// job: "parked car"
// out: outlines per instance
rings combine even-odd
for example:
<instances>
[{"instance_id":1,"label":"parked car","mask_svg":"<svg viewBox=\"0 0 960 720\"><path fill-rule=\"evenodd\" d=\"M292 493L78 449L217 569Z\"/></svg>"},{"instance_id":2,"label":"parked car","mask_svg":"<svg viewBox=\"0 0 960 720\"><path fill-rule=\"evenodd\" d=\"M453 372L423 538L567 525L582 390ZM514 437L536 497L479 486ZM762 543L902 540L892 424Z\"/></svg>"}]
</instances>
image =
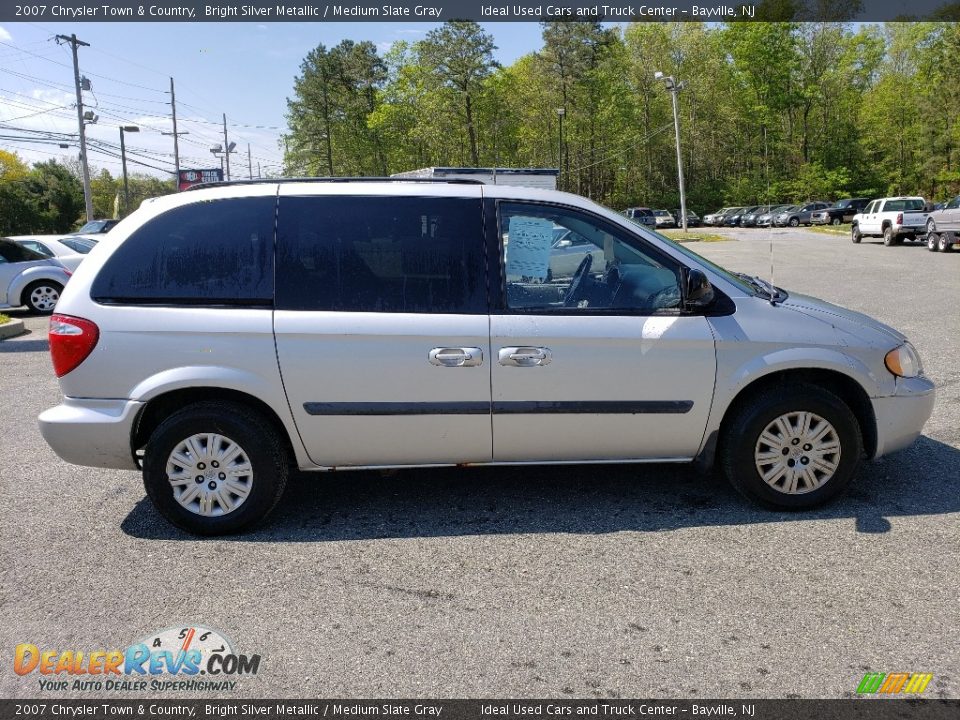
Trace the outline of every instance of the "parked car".
<instances>
[{"instance_id":1,"label":"parked car","mask_svg":"<svg viewBox=\"0 0 960 720\"><path fill-rule=\"evenodd\" d=\"M761 206L757 206L746 211L741 217L739 223L741 227L755 227L759 218L770 211L771 205L763 205Z\"/></svg>"},{"instance_id":2,"label":"parked car","mask_svg":"<svg viewBox=\"0 0 960 720\"><path fill-rule=\"evenodd\" d=\"M822 210L830 206L830 203L823 201L812 201L800 207L796 210L788 211L782 211L774 217L774 224L778 226L787 226L796 227L800 225L810 226L812 214L817 211Z\"/></svg>"},{"instance_id":3,"label":"parked car","mask_svg":"<svg viewBox=\"0 0 960 720\"><path fill-rule=\"evenodd\" d=\"M925 210L926 204L923 197L893 197L874 200L860 213L854 216L851 227L851 241L859 244L863 237L883 237L884 244L888 246L899 244L905 240L915 240L920 236L925 236L926 232L928 214Z\"/></svg>"},{"instance_id":4,"label":"parked car","mask_svg":"<svg viewBox=\"0 0 960 720\"><path fill-rule=\"evenodd\" d=\"M854 215L862 211L870 203L870 198L850 198L839 200L829 207L812 213L810 217L811 224L820 225L839 225L851 222Z\"/></svg>"},{"instance_id":5,"label":"parked car","mask_svg":"<svg viewBox=\"0 0 960 720\"><path fill-rule=\"evenodd\" d=\"M782 212L787 212L800 208L797 206L786 204L781 204L783 205L772 206L769 211L759 214L756 219L756 223L757 227L769 227L773 226L775 216Z\"/></svg>"},{"instance_id":6,"label":"parked car","mask_svg":"<svg viewBox=\"0 0 960 720\"><path fill-rule=\"evenodd\" d=\"M733 227L739 226L742 218L745 215L756 209L757 206L746 206L748 207L735 208L725 215L722 220L722 225Z\"/></svg>"},{"instance_id":7,"label":"parked car","mask_svg":"<svg viewBox=\"0 0 960 720\"><path fill-rule=\"evenodd\" d=\"M691 210L687 210L687 227L699 227L701 224L701 220L697 214ZM681 219L682 215L680 209L676 209L671 212L678 227L682 227L682 223Z\"/></svg>"},{"instance_id":8,"label":"parked car","mask_svg":"<svg viewBox=\"0 0 960 720\"><path fill-rule=\"evenodd\" d=\"M115 226L119 223L119 219L100 219L89 221L76 231L74 234L78 235L101 234L109 232Z\"/></svg>"},{"instance_id":9,"label":"parked car","mask_svg":"<svg viewBox=\"0 0 960 720\"><path fill-rule=\"evenodd\" d=\"M409 466L592 462L713 462L715 458L740 492L768 507L798 509L816 507L841 492L853 478L862 456L878 457L913 443L932 411L935 392L915 350L900 333L866 316L778 288L757 277L731 272L587 199L553 191L503 185L422 183L265 181L182 192L142 206L127 219L109 246L91 255L65 290L49 326L50 351L64 400L38 418L43 437L63 460L93 467L141 469L147 494L164 518L199 535L233 533L263 519L281 498L291 464L304 470ZM594 245L573 270L544 284L559 226Z\"/></svg>"},{"instance_id":10,"label":"parked car","mask_svg":"<svg viewBox=\"0 0 960 720\"><path fill-rule=\"evenodd\" d=\"M705 225L711 226L720 225L722 222L722 218L729 212L736 208L729 207L725 207L704 216L703 221Z\"/></svg>"},{"instance_id":11,"label":"parked car","mask_svg":"<svg viewBox=\"0 0 960 720\"><path fill-rule=\"evenodd\" d=\"M637 224L653 228L656 228L656 218L653 210L645 207L636 207L623 210L623 215L632 220Z\"/></svg>"},{"instance_id":12,"label":"parked car","mask_svg":"<svg viewBox=\"0 0 960 720\"><path fill-rule=\"evenodd\" d=\"M9 238L47 258L55 258L64 266L74 272L94 245L84 238L70 236L42 235L40 236L13 236Z\"/></svg>"},{"instance_id":13,"label":"parked car","mask_svg":"<svg viewBox=\"0 0 960 720\"><path fill-rule=\"evenodd\" d=\"M935 210L928 215L926 223L926 237L928 249L932 251L950 252L955 244L960 242L960 195L943 204L943 209Z\"/></svg>"},{"instance_id":14,"label":"parked car","mask_svg":"<svg viewBox=\"0 0 960 720\"><path fill-rule=\"evenodd\" d=\"M71 273L55 259L48 258L8 238L0 238L0 309L15 308L26 306L29 311L38 314L48 314L52 312L58 301Z\"/></svg>"},{"instance_id":15,"label":"parked car","mask_svg":"<svg viewBox=\"0 0 960 720\"><path fill-rule=\"evenodd\" d=\"M676 221L672 214L666 210L654 210L655 222L655 229L662 229L673 228L677 227Z\"/></svg>"},{"instance_id":16,"label":"parked car","mask_svg":"<svg viewBox=\"0 0 960 720\"><path fill-rule=\"evenodd\" d=\"M603 249L598 249L596 245L574 231L558 225L553 231L553 241L550 254L546 281L551 282L556 278L562 278L571 276L588 255L593 255L593 262L603 262Z\"/></svg>"}]
</instances>

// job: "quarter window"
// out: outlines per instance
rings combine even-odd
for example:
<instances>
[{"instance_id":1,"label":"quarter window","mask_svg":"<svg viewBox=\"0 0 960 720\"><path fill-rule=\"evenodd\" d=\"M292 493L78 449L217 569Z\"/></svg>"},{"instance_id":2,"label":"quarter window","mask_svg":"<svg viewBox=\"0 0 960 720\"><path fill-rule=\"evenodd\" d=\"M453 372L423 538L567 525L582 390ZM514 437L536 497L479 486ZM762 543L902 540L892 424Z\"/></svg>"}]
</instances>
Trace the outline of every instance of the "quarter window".
<instances>
[{"instance_id":1,"label":"quarter window","mask_svg":"<svg viewBox=\"0 0 960 720\"><path fill-rule=\"evenodd\" d=\"M150 220L119 246L106 263L93 283L91 294L95 301L109 302L209 305L263 305L272 303L273 277L273 238L275 197L248 197L197 202L175 208Z\"/></svg>"},{"instance_id":2,"label":"quarter window","mask_svg":"<svg viewBox=\"0 0 960 720\"><path fill-rule=\"evenodd\" d=\"M486 314L487 310L482 211L480 198L315 196L281 198L279 206L277 308L288 310Z\"/></svg>"},{"instance_id":3,"label":"quarter window","mask_svg":"<svg viewBox=\"0 0 960 720\"><path fill-rule=\"evenodd\" d=\"M501 203L499 217L507 308L520 311L599 312L620 311L639 314L671 313L679 311L681 301L679 264L617 228L586 214L570 209L541 205Z\"/></svg>"}]
</instances>

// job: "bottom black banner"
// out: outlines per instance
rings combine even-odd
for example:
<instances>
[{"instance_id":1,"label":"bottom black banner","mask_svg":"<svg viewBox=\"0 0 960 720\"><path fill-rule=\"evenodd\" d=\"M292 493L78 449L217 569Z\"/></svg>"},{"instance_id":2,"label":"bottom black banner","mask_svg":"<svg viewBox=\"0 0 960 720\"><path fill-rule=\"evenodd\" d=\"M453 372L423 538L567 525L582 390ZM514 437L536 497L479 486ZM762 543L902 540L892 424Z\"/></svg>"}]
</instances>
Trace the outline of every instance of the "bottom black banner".
<instances>
[{"instance_id":1,"label":"bottom black banner","mask_svg":"<svg viewBox=\"0 0 960 720\"><path fill-rule=\"evenodd\" d=\"M955 719L960 717L960 700L894 699L810 700L796 699L770 700L533 700L139 700L90 700L0 700L0 719L20 718L196 718L207 720L230 718L328 718L332 720L356 720L360 718L400 718L450 720L515 720L577 718L694 718L698 720L720 718L822 720Z\"/></svg>"}]
</instances>

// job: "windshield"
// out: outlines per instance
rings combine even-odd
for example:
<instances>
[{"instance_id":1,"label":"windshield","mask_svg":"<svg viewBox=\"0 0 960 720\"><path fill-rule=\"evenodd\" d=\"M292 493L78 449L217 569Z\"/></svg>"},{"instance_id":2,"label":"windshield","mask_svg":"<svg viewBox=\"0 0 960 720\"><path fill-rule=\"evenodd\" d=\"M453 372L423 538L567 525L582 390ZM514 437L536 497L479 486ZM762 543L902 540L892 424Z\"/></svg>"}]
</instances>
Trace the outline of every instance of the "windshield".
<instances>
[{"instance_id":1,"label":"windshield","mask_svg":"<svg viewBox=\"0 0 960 720\"><path fill-rule=\"evenodd\" d=\"M78 253L83 254L89 253L93 246L93 244L88 241L70 238L65 238L60 240L60 243L75 251Z\"/></svg>"},{"instance_id":2,"label":"windshield","mask_svg":"<svg viewBox=\"0 0 960 720\"><path fill-rule=\"evenodd\" d=\"M97 233L101 232L103 227L106 225L107 221L103 220L98 221L91 221L82 226L77 232L80 233Z\"/></svg>"},{"instance_id":3,"label":"windshield","mask_svg":"<svg viewBox=\"0 0 960 720\"><path fill-rule=\"evenodd\" d=\"M657 217L670 217L670 214L665 210L658 210L654 212Z\"/></svg>"}]
</instances>

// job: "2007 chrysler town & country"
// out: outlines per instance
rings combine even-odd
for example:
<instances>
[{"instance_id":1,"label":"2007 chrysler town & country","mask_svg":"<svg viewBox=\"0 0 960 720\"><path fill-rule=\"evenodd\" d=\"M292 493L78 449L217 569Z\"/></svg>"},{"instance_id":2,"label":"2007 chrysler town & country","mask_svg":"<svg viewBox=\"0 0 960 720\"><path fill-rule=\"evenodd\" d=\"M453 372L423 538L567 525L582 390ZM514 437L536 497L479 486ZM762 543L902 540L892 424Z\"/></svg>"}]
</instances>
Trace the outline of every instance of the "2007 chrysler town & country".
<instances>
[{"instance_id":1,"label":"2007 chrysler town & country","mask_svg":"<svg viewBox=\"0 0 960 720\"><path fill-rule=\"evenodd\" d=\"M911 444L932 412L935 391L903 334L862 315L728 271L584 198L558 192L460 182L313 181L230 184L154 199L121 223L86 258L62 295L50 325L50 347L64 400L38 418L44 438L64 461L96 467L142 469L147 494L169 522L199 535L235 532L262 519L280 499L291 463L304 470L472 464L717 461L740 492L767 506L798 509L819 505L845 488L863 456L876 457Z\"/></svg>"}]
</instances>

